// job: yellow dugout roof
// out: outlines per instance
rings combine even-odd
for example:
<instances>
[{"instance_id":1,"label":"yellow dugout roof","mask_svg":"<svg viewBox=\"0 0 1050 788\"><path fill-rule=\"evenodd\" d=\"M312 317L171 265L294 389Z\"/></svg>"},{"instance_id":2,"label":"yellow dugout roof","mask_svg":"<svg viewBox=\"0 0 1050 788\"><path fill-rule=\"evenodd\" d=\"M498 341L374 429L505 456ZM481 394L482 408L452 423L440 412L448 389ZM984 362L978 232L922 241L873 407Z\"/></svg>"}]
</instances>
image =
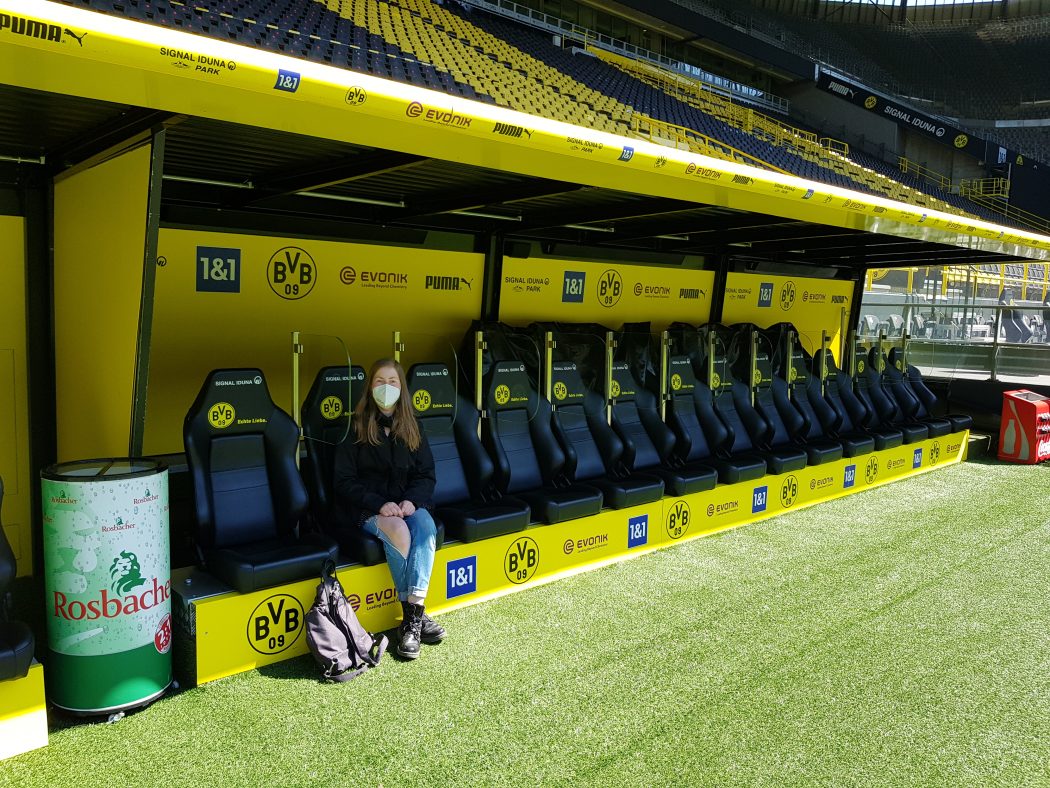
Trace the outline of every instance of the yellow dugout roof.
<instances>
[{"instance_id":1,"label":"yellow dugout roof","mask_svg":"<svg viewBox=\"0 0 1050 788\"><path fill-rule=\"evenodd\" d=\"M194 221L199 209L258 212L381 225L480 232L500 231L507 236L689 254L726 253L837 268L861 268L914 264L1001 262L1050 259L1050 237L932 210L543 118L326 65L43 0L0 0L0 113L0 158L22 166L42 165L55 175L129 136L167 127L164 197L167 221Z\"/></svg>"}]
</instances>

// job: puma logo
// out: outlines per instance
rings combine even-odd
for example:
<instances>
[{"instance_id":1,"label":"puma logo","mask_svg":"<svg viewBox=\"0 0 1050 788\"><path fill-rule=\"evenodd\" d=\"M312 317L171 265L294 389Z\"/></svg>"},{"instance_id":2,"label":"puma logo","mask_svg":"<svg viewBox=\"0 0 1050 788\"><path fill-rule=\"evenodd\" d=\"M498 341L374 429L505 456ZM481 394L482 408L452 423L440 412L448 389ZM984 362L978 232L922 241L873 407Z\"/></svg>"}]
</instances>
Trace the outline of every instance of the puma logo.
<instances>
[{"instance_id":1,"label":"puma logo","mask_svg":"<svg viewBox=\"0 0 1050 788\"><path fill-rule=\"evenodd\" d=\"M78 35L67 28L63 28L63 33L71 37L77 41L78 45L83 46L83 40L88 33Z\"/></svg>"}]
</instances>

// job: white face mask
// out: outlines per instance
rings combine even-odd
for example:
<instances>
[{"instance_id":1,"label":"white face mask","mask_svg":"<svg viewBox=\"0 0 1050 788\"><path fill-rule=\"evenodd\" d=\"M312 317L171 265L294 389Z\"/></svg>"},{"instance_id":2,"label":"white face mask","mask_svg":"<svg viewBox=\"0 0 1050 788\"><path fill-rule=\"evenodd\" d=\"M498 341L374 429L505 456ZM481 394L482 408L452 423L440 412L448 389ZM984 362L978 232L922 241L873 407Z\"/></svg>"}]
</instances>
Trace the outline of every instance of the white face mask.
<instances>
[{"instance_id":1,"label":"white face mask","mask_svg":"<svg viewBox=\"0 0 1050 788\"><path fill-rule=\"evenodd\" d=\"M384 409L390 409L397 403L400 397L401 391L400 387L388 384L381 384L373 387L372 394L374 399L379 406Z\"/></svg>"}]
</instances>

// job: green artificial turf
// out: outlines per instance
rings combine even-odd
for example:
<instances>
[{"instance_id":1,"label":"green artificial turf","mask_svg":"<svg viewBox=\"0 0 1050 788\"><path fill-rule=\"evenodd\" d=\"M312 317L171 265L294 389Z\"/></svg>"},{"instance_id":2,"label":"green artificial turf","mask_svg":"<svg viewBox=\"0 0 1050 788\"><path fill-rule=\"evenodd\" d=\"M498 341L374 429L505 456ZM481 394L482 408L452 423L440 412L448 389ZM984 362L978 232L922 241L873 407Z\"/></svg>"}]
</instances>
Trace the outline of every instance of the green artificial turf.
<instances>
[{"instance_id":1,"label":"green artificial turf","mask_svg":"<svg viewBox=\"0 0 1050 788\"><path fill-rule=\"evenodd\" d=\"M973 786L1050 785L1050 468L970 462L656 553L443 616L450 638L412 664L386 658L378 669L345 685L321 685L309 658L297 659L183 692L112 725L84 724L53 728L50 747L0 763L0 786L216 785L450 785Z\"/></svg>"}]
</instances>

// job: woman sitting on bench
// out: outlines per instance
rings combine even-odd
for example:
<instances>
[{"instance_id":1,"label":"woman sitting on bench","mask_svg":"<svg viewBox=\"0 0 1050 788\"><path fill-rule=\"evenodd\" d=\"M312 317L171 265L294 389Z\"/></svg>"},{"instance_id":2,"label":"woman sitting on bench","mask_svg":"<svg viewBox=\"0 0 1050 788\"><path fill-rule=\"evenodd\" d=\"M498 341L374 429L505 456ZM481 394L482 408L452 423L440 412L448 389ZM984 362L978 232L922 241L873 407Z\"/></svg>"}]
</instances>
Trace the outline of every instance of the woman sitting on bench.
<instances>
[{"instance_id":1,"label":"woman sitting on bench","mask_svg":"<svg viewBox=\"0 0 1050 788\"><path fill-rule=\"evenodd\" d=\"M335 487L339 511L349 525L359 526L382 541L390 571L403 608L403 620L399 630L398 655L413 660L419 656L420 643L435 644L445 637L445 630L425 614L424 605L434 561L436 526L427 508L431 503L435 485L434 461L427 441L416 420L404 371L400 364L390 359L382 359L374 363L368 375L368 386L354 410L352 435L340 444L335 459Z\"/></svg>"}]
</instances>

